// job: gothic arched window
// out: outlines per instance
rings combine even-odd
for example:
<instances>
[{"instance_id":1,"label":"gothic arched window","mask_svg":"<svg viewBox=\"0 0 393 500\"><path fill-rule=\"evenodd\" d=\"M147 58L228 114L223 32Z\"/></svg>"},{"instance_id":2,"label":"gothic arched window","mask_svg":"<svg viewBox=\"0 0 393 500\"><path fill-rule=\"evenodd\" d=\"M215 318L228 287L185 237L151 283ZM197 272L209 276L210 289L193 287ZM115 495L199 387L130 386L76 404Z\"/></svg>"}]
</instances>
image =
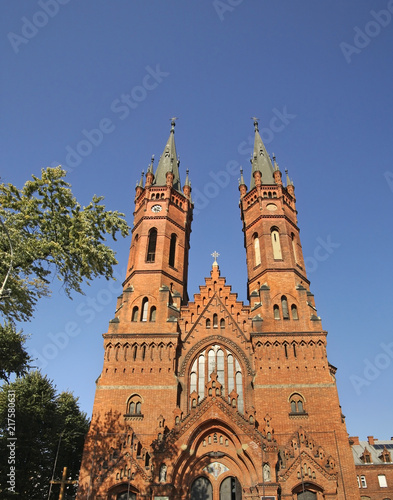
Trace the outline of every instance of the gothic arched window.
<instances>
[{"instance_id":1,"label":"gothic arched window","mask_svg":"<svg viewBox=\"0 0 393 500\"><path fill-rule=\"evenodd\" d=\"M287 300L286 296L283 295L281 298L281 303L282 309L283 319L289 319L288 301Z\"/></svg>"},{"instance_id":2,"label":"gothic arched window","mask_svg":"<svg viewBox=\"0 0 393 500\"><path fill-rule=\"evenodd\" d=\"M154 306L152 306L150 310L150 322L155 322L156 320L156 307Z\"/></svg>"},{"instance_id":3,"label":"gothic arched window","mask_svg":"<svg viewBox=\"0 0 393 500\"><path fill-rule=\"evenodd\" d=\"M260 247L259 238L257 233L254 233L253 237L254 255L254 265L257 266L261 264L261 260Z\"/></svg>"},{"instance_id":4,"label":"gothic arched window","mask_svg":"<svg viewBox=\"0 0 393 500\"><path fill-rule=\"evenodd\" d=\"M230 395L233 391L237 393L237 407L239 412L244 413L244 408L243 375L241 366L237 358L229 351L220 345L214 344L207 348L197 356L191 366L189 377L189 395L191 395L197 393L199 402L207 395L206 388L207 383L210 379L212 373L217 375L217 381L221 384L222 396L229 402L231 402ZM190 397L190 407L192 407L192 402Z\"/></svg>"},{"instance_id":5,"label":"gothic arched window","mask_svg":"<svg viewBox=\"0 0 393 500\"><path fill-rule=\"evenodd\" d=\"M157 239L157 230L156 228L152 228L149 232L148 241L147 256L146 258L147 262L154 262L155 260L156 247Z\"/></svg>"},{"instance_id":6,"label":"gothic arched window","mask_svg":"<svg viewBox=\"0 0 393 500\"><path fill-rule=\"evenodd\" d=\"M176 244L177 238L176 234L173 233L171 236L170 245L169 260L169 264L171 267L175 267L175 262Z\"/></svg>"},{"instance_id":7,"label":"gothic arched window","mask_svg":"<svg viewBox=\"0 0 393 500\"><path fill-rule=\"evenodd\" d=\"M298 312L297 307L294 303L291 307L292 319L297 320L298 320Z\"/></svg>"},{"instance_id":8,"label":"gothic arched window","mask_svg":"<svg viewBox=\"0 0 393 500\"><path fill-rule=\"evenodd\" d=\"M281 260L282 258L281 246L280 241L280 237L278 229L274 226L271 230L271 239L273 251L273 258L276 260Z\"/></svg>"},{"instance_id":9,"label":"gothic arched window","mask_svg":"<svg viewBox=\"0 0 393 500\"><path fill-rule=\"evenodd\" d=\"M134 394L128 399L127 406L127 414L130 415L141 415L141 410L142 402L141 398L138 394Z\"/></svg>"},{"instance_id":10,"label":"gothic arched window","mask_svg":"<svg viewBox=\"0 0 393 500\"><path fill-rule=\"evenodd\" d=\"M145 297L142 302L141 319L141 321L147 321L148 313L148 299L149 298Z\"/></svg>"},{"instance_id":11,"label":"gothic arched window","mask_svg":"<svg viewBox=\"0 0 393 500\"><path fill-rule=\"evenodd\" d=\"M134 322L138 321L138 314L139 310L138 306L134 306L132 314L132 321Z\"/></svg>"}]
</instances>

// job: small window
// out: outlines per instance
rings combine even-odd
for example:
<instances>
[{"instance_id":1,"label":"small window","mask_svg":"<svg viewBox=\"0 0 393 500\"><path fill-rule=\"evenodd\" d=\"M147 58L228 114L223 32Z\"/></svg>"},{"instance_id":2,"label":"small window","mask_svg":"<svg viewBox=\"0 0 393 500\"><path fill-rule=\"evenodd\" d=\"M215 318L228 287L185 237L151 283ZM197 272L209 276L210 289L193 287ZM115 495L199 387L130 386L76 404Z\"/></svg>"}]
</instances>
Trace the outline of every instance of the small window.
<instances>
[{"instance_id":1,"label":"small window","mask_svg":"<svg viewBox=\"0 0 393 500\"><path fill-rule=\"evenodd\" d=\"M156 307L154 306L152 306L150 310L150 322L155 322L156 320Z\"/></svg>"},{"instance_id":2,"label":"small window","mask_svg":"<svg viewBox=\"0 0 393 500\"><path fill-rule=\"evenodd\" d=\"M154 262L155 260L156 247L157 239L157 230L154 228L152 228L149 233L148 242L147 256L146 258L147 262Z\"/></svg>"},{"instance_id":3,"label":"small window","mask_svg":"<svg viewBox=\"0 0 393 500\"><path fill-rule=\"evenodd\" d=\"M289 319L288 301L287 300L286 296L282 296L281 299L281 303L282 309L283 319Z\"/></svg>"},{"instance_id":4,"label":"small window","mask_svg":"<svg viewBox=\"0 0 393 500\"><path fill-rule=\"evenodd\" d=\"M276 320L280 320L280 314L279 307L277 304L273 306L274 318Z\"/></svg>"},{"instance_id":5,"label":"small window","mask_svg":"<svg viewBox=\"0 0 393 500\"><path fill-rule=\"evenodd\" d=\"M173 233L171 236L170 244L169 263L170 266L173 267L175 266L175 262L176 244L177 238L176 234Z\"/></svg>"},{"instance_id":6,"label":"small window","mask_svg":"<svg viewBox=\"0 0 393 500\"><path fill-rule=\"evenodd\" d=\"M142 321L147 321L148 313L148 299L149 298L145 297L142 302L141 320Z\"/></svg>"},{"instance_id":7,"label":"small window","mask_svg":"<svg viewBox=\"0 0 393 500\"><path fill-rule=\"evenodd\" d=\"M281 246L280 241L280 236L277 228L272 228L271 233L271 238L273 253L273 258L276 260L281 260L282 258Z\"/></svg>"},{"instance_id":8,"label":"small window","mask_svg":"<svg viewBox=\"0 0 393 500\"><path fill-rule=\"evenodd\" d=\"M138 321L138 313L139 311L138 306L134 306L132 314L132 321L134 322Z\"/></svg>"},{"instance_id":9,"label":"small window","mask_svg":"<svg viewBox=\"0 0 393 500\"><path fill-rule=\"evenodd\" d=\"M141 415L141 405L142 405L140 396L138 395L134 395L132 396L131 396L128 402L127 409L127 414L132 415Z\"/></svg>"},{"instance_id":10,"label":"small window","mask_svg":"<svg viewBox=\"0 0 393 500\"><path fill-rule=\"evenodd\" d=\"M220 328L223 329L225 328L225 320L222 318L220 321Z\"/></svg>"},{"instance_id":11,"label":"small window","mask_svg":"<svg viewBox=\"0 0 393 500\"><path fill-rule=\"evenodd\" d=\"M211 328L211 321L208 317L208 319L206 319L206 328L209 329Z\"/></svg>"},{"instance_id":12,"label":"small window","mask_svg":"<svg viewBox=\"0 0 393 500\"><path fill-rule=\"evenodd\" d=\"M255 266L257 266L261 264L261 260L260 247L259 238L257 233L254 233L253 237L254 249L254 262Z\"/></svg>"},{"instance_id":13,"label":"small window","mask_svg":"<svg viewBox=\"0 0 393 500\"><path fill-rule=\"evenodd\" d=\"M290 403L291 413L297 413L301 414L301 413L305 414L304 406L304 402L303 397L296 393L290 397Z\"/></svg>"},{"instance_id":14,"label":"small window","mask_svg":"<svg viewBox=\"0 0 393 500\"><path fill-rule=\"evenodd\" d=\"M363 476L360 476L361 487L363 488L367 488L367 485L365 476L361 475Z\"/></svg>"},{"instance_id":15,"label":"small window","mask_svg":"<svg viewBox=\"0 0 393 500\"><path fill-rule=\"evenodd\" d=\"M213 317L213 328L217 328L218 326L218 318L217 314L214 314Z\"/></svg>"},{"instance_id":16,"label":"small window","mask_svg":"<svg viewBox=\"0 0 393 500\"><path fill-rule=\"evenodd\" d=\"M292 319L294 320L298 320L298 313L297 306L294 304L292 304L291 309Z\"/></svg>"},{"instance_id":17,"label":"small window","mask_svg":"<svg viewBox=\"0 0 393 500\"><path fill-rule=\"evenodd\" d=\"M382 487L387 487L387 485L386 476L382 474L380 474L379 476L378 474L378 478L379 486Z\"/></svg>"}]
</instances>

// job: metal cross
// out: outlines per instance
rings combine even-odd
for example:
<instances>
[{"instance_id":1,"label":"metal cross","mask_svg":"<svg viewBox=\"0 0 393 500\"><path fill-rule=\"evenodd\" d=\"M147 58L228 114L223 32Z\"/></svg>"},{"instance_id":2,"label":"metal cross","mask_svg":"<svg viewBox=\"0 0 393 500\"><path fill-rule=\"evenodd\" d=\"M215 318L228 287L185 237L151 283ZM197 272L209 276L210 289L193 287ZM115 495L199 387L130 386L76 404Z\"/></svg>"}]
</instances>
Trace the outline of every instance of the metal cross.
<instances>
[{"instance_id":1,"label":"metal cross","mask_svg":"<svg viewBox=\"0 0 393 500\"><path fill-rule=\"evenodd\" d=\"M64 498L65 490L65 486L68 485L77 483L77 481L75 480L67 480L67 467L64 467L63 470L62 480L53 480L52 479L51 484L61 484L59 496L59 500L63 500Z\"/></svg>"},{"instance_id":2,"label":"metal cross","mask_svg":"<svg viewBox=\"0 0 393 500\"><path fill-rule=\"evenodd\" d=\"M214 251L211 255L214 259L214 263L212 264L217 264L217 256L218 258L220 254L216 251Z\"/></svg>"}]
</instances>

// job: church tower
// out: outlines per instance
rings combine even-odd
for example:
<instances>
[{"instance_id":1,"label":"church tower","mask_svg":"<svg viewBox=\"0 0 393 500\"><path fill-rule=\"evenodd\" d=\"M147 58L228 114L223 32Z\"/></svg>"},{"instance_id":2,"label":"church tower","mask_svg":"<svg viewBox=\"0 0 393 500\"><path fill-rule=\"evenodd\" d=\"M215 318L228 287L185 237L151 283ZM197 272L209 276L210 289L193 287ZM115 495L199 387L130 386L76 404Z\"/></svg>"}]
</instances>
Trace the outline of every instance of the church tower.
<instances>
[{"instance_id":1,"label":"church tower","mask_svg":"<svg viewBox=\"0 0 393 500\"><path fill-rule=\"evenodd\" d=\"M245 184L243 171L239 182L240 206L247 262L248 305L241 302L221 275L215 251L211 272L190 302L187 293L188 257L193 205L188 174L182 188L174 137L175 122L173 118L169 137L155 171L152 162L137 184L132 239L126 276L114 316L104 337L104 365L97 384L91 427L86 440L79 482L78 499L120 500L149 498L157 500L261 500L297 499L302 500L360 500L354 464L337 392L334 367L328 362L326 354L326 332L322 328L306 273L299 235L294 185L286 174L285 186L275 157L271 160L260 137L257 120L254 121L255 139L251 167L250 188Z\"/></svg>"}]
</instances>

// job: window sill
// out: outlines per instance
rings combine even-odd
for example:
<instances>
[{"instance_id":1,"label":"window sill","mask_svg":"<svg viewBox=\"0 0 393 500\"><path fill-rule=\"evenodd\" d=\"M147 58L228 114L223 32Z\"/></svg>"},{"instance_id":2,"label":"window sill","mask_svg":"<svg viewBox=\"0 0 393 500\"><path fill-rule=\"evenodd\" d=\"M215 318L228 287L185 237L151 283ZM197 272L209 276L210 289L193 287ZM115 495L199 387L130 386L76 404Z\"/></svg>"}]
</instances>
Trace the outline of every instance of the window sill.
<instances>
[{"instance_id":1,"label":"window sill","mask_svg":"<svg viewBox=\"0 0 393 500\"><path fill-rule=\"evenodd\" d=\"M302 412L289 412L289 417L292 418L308 418L308 413L304 411Z\"/></svg>"},{"instance_id":2,"label":"window sill","mask_svg":"<svg viewBox=\"0 0 393 500\"><path fill-rule=\"evenodd\" d=\"M144 416L143 414L125 414L123 415L125 419L126 420L143 420Z\"/></svg>"}]
</instances>

